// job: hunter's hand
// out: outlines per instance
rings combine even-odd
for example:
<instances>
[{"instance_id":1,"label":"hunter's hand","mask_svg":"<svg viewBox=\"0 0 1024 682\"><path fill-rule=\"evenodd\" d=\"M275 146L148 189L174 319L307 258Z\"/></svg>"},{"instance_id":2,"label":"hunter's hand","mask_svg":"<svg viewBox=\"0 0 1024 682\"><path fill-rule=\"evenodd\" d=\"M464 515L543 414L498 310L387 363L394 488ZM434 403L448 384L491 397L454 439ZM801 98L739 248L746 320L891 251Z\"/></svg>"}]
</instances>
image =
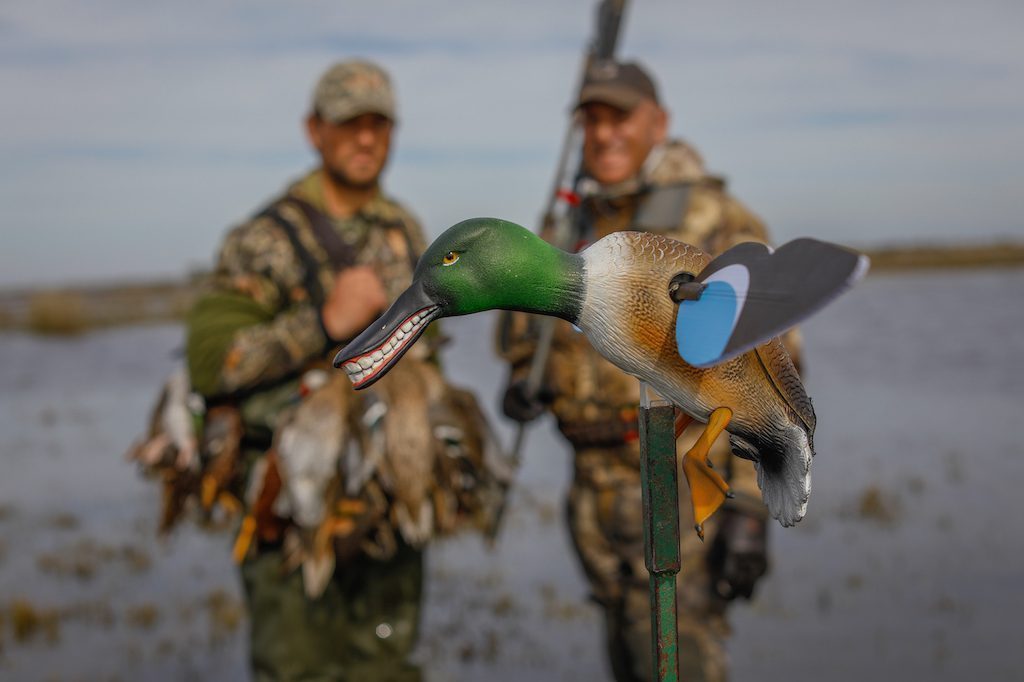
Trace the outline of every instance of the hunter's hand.
<instances>
[{"instance_id":1,"label":"hunter's hand","mask_svg":"<svg viewBox=\"0 0 1024 682\"><path fill-rule=\"evenodd\" d=\"M387 298L382 282L372 267L365 264L344 269L336 275L334 284L321 310L321 316L325 330L333 340L351 339L364 329L377 318L387 305Z\"/></svg>"},{"instance_id":2,"label":"hunter's hand","mask_svg":"<svg viewBox=\"0 0 1024 682\"><path fill-rule=\"evenodd\" d=\"M524 379L510 383L506 390L502 402L503 413L509 418L521 423L532 421L541 415L554 397L549 387L542 386L537 395L533 396L528 395L527 383Z\"/></svg>"},{"instance_id":3,"label":"hunter's hand","mask_svg":"<svg viewBox=\"0 0 1024 682\"><path fill-rule=\"evenodd\" d=\"M713 593L723 600L732 600L738 597L750 599L758 581L768 570L767 545L767 525L764 519L754 515L733 509L723 508L719 513L721 517L719 528L708 554L708 563Z\"/></svg>"}]
</instances>

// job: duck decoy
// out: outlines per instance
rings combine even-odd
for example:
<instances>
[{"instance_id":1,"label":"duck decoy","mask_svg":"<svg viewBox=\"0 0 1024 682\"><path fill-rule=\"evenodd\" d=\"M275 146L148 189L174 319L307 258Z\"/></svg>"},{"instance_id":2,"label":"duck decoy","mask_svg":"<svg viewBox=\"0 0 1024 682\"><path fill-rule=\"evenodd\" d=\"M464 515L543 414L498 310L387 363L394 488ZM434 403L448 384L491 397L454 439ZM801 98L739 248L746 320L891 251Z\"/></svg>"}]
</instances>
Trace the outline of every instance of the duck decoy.
<instances>
[{"instance_id":1,"label":"duck decoy","mask_svg":"<svg viewBox=\"0 0 1024 682\"><path fill-rule=\"evenodd\" d=\"M728 486L707 462L707 450L722 431L728 432L734 454L755 461L763 497L771 515L787 527L804 517L811 489L810 468L816 419L812 404L777 334L842 291L866 271L867 258L841 247L813 240L798 240L815 256L828 255L822 267L794 255L801 247L779 248L784 272L770 276L772 254L766 247L741 244L713 261L698 248L653 233L615 232L577 254L561 251L519 225L490 217L459 222L440 235L420 258L411 286L379 318L337 354L333 366L344 369L355 389L367 388L386 374L435 319L496 309L515 310L563 318L581 330L599 353L679 407L684 414L708 425L703 435L684 457L683 469L693 491L695 523L698 527L728 495ZM809 296L801 312L788 303L805 288L813 288L840 269L844 271L818 296ZM697 345L699 366L684 359L687 336L711 339Z\"/></svg>"}]
</instances>

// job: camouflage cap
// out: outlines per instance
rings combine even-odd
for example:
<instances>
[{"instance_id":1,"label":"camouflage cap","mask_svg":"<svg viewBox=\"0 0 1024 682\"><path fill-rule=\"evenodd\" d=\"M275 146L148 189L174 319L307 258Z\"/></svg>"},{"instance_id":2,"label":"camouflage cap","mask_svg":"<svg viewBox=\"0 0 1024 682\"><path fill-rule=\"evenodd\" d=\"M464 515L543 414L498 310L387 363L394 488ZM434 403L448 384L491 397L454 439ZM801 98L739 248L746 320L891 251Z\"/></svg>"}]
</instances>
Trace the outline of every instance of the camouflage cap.
<instances>
[{"instance_id":1,"label":"camouflage cap","mask_svg":"<svg viewBox=\"0 0 1024 682\"><path fill-rule=\"evenodd\" d=\"M396 117L395 99L388 74L378 66L370 62L359 60L351 60L334 64L322 75L315 88L312 105L315 113L325 120L334 123L340 123L363 114L376 113L395 121Z\"/></svg>"},{"instance_id":2,"label":"camouflage cap","mask_svg":"<svg viewBox=\"0 0 1024 682\"><path fill-rule=\"evenodd\" d=\"M629 112L642 101L650 100L659 105L657 89L651 77L643 67L634 62L623 63L610 60L594 63L588 71L584 80L576 108L595 102L607 104Z\"/></svg>"}]
</instances>

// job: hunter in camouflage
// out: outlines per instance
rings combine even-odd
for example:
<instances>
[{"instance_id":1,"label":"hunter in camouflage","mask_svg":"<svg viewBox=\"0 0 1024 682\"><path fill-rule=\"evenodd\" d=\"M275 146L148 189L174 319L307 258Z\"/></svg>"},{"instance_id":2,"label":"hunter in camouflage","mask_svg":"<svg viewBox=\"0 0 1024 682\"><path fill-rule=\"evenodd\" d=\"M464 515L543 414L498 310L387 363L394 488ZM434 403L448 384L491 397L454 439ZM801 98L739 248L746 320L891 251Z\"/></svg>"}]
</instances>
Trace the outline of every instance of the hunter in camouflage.
<instances>
[{"instance_id":1,"label":"hunter in camouflage","mask_svg":"<svg viewBox=\"0 0 1024 682\"><path fill-rule=\"evenodd\" d=\"M603 359L571 325L559 321L547 365L541 399L574 449L574 476L567 503L571 537L595 597L605 610L610 659L616 679L622 682L652 679L649 581L644 559L638 427L639 382ZM587 173L577 189L581 199L582 247L618 230L653 230L716 254L742 241L768 241L764 224L728 192L724 181L707 173L700 155L686 142L667 140L667 114L658 102L656 88L643 68L635 64L604 63L589 72L577 107L584 126L583 162ZM767 512L761 500L753 463L730 455L727 439L719 439L710 457L737 496L705 524L706 545L688 528L690 515L689 489L681 485L682 565L677 585L682 679L714 681L727 677L723 639L729 631L724 614L730 598L750 595L754 583L767 568L764 546ZM504 404L506 415L521 421L539 415L542 403L526 399L524 388L535 345L534 320L522 313L507 316L499 333L500 352L512 367ZM704 427L697 424L683 433L679 447L686 452Z\"/></svg>"},{"instance_id":2,"label":"hunter in camouflage","mask_svg":"<svg viewBox=\"0 0 1024 682\"><path fill-rule=\"evenodd\" d=\"M208 293L192 313L196 325L206 321L206 307L231 307L239 317L253 320L249 326L210 319L211 324L225 327L224 332L189 336L197 346L191 349L193 386L203 393L215 395L274 381L303 369L313 357L320 357L331 344L319 320L318 306L306 286L306 268L280 223L264 214L230 231L221 250ZM334 222L342 241L354 251L356 264L367 266L378 272L388 300L393 300L411 281L412 264L426 246L419 224L400 204L380 193L353 215ZM323 169L315 170L291 186L279 203L281 217L294 227L302 246L321 266L316 275L322 291L331 291L336 276L327 255L311 229L306 215L285 199L296 197L323 211Z\"/></svg>"},{"instance_id":3,"label":"hunter in camouflage","mask_svg":"<svg viewBox=\"0 0 1024 682\"><path fill-rule=\"evenodd\" d=\"M219 481L230 494L246 502L248 512L236 545L251 618L251 653L254 675L257 680L327 679L348 680L419 680L421 671L407 659L416 640L423 578L422 551L399 541L384 561L359 553L318 588L319 598L310 599L301 573L286 571L287 557L280 530L263 522L258 506L270 486L268 456L277 426L307 388L302 373L324 361L331 349L357 333L410 283L414 262L425 246L421 227L409 212L381 191L378 178L387 161L396 108L389 77L378 65L352 60L331 66L316 86L306 132L323 163L289 187L283 195L227 235L211 280L187 319L187 356L192 386L212 404L227 399L239 404L245 436L236 476Z\"/></svg>"}]
</instances>

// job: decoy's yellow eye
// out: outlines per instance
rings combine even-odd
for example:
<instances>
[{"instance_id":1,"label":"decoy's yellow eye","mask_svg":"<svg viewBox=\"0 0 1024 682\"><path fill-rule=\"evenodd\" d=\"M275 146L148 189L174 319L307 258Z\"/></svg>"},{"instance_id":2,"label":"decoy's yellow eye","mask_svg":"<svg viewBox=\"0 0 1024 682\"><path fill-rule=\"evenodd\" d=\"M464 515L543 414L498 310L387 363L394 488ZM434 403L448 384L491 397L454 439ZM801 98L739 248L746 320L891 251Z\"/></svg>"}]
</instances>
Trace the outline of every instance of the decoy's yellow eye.
<instances>
[{"instance_id":1,"label":"decoy's yellow eye","mask_svg":"<svg viewBox=\"0 0 1024 682\"><path fill-rule=\"evenodd\" d=\"M459 257L459 253L454 251L448 251L443 258L442 263L445 266L449 266L453 264L458 261Z\"/></svg>"}]
</instances>

